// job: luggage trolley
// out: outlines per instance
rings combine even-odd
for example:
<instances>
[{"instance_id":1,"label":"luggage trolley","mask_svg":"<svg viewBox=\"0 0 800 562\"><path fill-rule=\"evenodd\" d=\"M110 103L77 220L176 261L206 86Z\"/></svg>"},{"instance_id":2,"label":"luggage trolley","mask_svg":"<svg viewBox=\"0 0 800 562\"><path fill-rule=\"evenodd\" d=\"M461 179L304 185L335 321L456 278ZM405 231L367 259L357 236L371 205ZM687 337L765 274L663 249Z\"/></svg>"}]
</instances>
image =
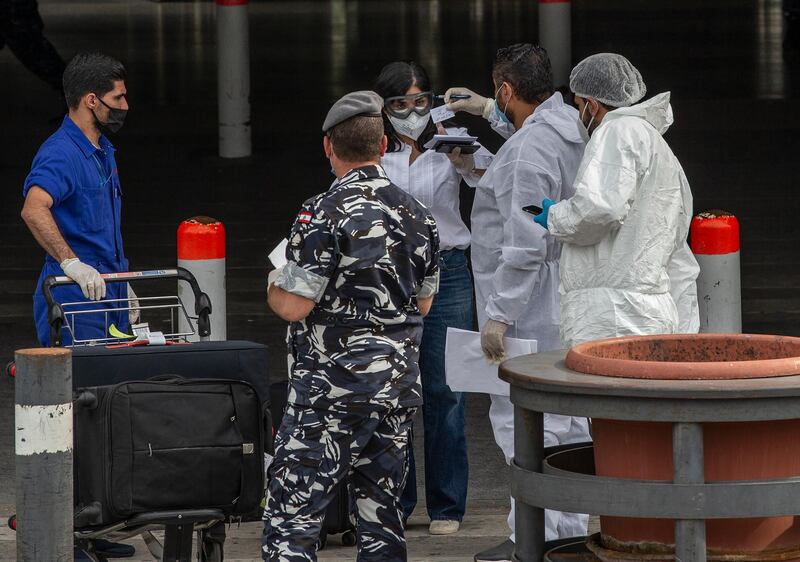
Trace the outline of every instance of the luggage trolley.
<instances>
[{"instance_id":1,"label":"luggage trolley","mask_svg":"<svg viewBox=\"0 0 800 562\"><path fill-rule=\"evenodd\" d=\"M48 308L48 316L51 329L51 341L53 346L61 346L63 338L62 328L69 333L73 342L71 346L118 344L127 340L135 340L136 336L132 334L127 337L108 335L110 329L109 314L114 313L137 311L141 314L146 311L168 314L169 330L162 334L167 342L187 342L188 338L195 335L192 320L197 322L197 334L202 342L210 339L210 323L211 303L208 295L201 291L195 277L188 270L179 267L175 269L100 274L106 283L114 283L150 280L175 279L187 282L193 291L195 299L195 316L190 316L177 295L146 297L138 297L134 300L128 299L108 299L98 303L83 301L60 303L56 302L52 293L53 287L76 284L67 276L49 276L43 282L42 288ZM78 339L75 326L75 321L79 316L103 314L107 337L87 339ZM185 319L190 331L181 332L179 328L179 317ZM88 303L93 307L85 309Z\"/></svg>"},{"instance_id":2,"label":"luggage trolley","mask_svg":"<svg viewBox=\"0 0 800 562\"><path fill-rule=\"evenodd\" d=\"M249 342L210 342L210 298L200 288L195 277L187 270L180 267L173 269L101 274L106 283L176 279L189 284L195 296L194 316L189 314L178 296L137 297L138 303L123 299L110 299L97 303L77 302L57 303L53 296L53 288L75 283L67 276L50 276L43 281L43 292L48 306L52 345L62 346L64 330L72 337L73 357L73 384L75 389L91 385L104 385L169 376L229 379L220 372L227 365L238 364L237 377L253 385L262 404L264 454L271 454L273 449L268 380L265 346ZM139 513L125 519L104 525L87 526L80 512L75 517L75 543L97 562L105 562L105 558L96 552L93 543L98 539L117 541L141 535L154 559L165 562L191 562L193 550L193 537L196 533L197 560L204 562L219 562L223 561L224 523L232 520L220 509L184 509ZM148 346L148 341L133 334L109 336L109 314L133 310L156 315L170 327L162 333L166 345ZM76 339L75 319L84 314L104 314L107 338ZM180 331L178 318L188 320L189 331ZM261 519L261 508L243 520ZM164 540L160 542L152 532L164 530ZM201 340L191 344L188 339L196 334ZM76 392L76 406L85 393ZM93 306L88 310L80 310L88 304Z\"/></svg>"}]
</instances>

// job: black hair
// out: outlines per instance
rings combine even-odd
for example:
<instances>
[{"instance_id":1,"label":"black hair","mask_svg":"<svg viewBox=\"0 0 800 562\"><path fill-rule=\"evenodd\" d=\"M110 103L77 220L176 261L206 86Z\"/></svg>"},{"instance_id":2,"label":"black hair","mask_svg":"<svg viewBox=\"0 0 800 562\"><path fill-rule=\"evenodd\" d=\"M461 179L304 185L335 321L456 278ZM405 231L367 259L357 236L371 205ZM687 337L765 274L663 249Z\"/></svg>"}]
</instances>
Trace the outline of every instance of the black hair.
<instances>
[{"instance_id":1,"label":"black hair","mask_svg":"<svg viewBox=\"0 0 800 562\"><path fill-rule=\"evenodd\" d=\"M413 61L407 62L400 61L390 63L384 66L374 84L374 91L383 98L398 96L404 96L414 84L422 91L432 91L432 86L428 74L422 66ZM385 133L388 139L388 152L402 151L403 144L385 112L382 111ZM415 142L415 146L420 153L425 151L424 145L438 132L432 118L423 132Z\"/></svg>"},{"instance_id":2,"label":"black hair","mask_svg":"<svg viewBox=\"0 0 800 562\"><path fill-rule=\"evenodd\" d=\"M88 93L94 93L100 97L113 90L115 81L126 80L126 72L122 63L111 57L99 52L83 52L74 56L65 69L62 80L65 98L68 106L73 109L77 108L82 97Z\"/></svg>"},{"instance_id":3,"label":"black hair","mask_svg":"<svg viewBox=\"0 0 800 562\"><path fill-rule=\"evenodd\" d=\"M527 103L541 103L551 96L554 90L552 67L547 52L543 47L527 43L520 43L499 49L496 54L493 66L493 77L499 86L502 82L510 83L516 95Z\"/></svg>"}]
</instances>

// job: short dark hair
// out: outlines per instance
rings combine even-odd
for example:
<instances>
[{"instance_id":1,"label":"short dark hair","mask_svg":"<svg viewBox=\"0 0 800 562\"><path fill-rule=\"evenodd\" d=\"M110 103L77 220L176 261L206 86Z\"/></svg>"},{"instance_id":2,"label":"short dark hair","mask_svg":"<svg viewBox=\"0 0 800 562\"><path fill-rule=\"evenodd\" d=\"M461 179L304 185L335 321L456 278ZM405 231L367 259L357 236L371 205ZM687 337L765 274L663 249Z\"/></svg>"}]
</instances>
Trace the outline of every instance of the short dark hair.
<instances>
[{"instance_id":1,"label":"short dark hair","mask_svg":"<svg viewBox=\"0 0 800 562\"><path fill-rule=\"evenodd\" d=\"M541 103L551 96L554 90L552 67L546 50L540 46L527 43L520 43L499 49L496 54L493 66L493 77L498 85L503 82L510 83L516 95L527 103Z\"/></svg>"},{"instance_id":2,"label":"short dark hair","mask_svg":"<svg viewBox=\"0 0 800 562\"><path fill-rule=\"evenodd\" d=\"M375 82L373 90L383 98L398 96L404 96L414 84L422 91L432 91L433 87L426 71L421 65L413 61L396 61L384 66ZM383 112L384 127L388 140L388 152L402 151L403 145L389 119L387 113ZM424 145L437 133L436 125L431 118L426 128L415 142L417 150L421 152L425 151Z\"/></svg>"},{"instance_id":3,"label":"short dark hair","mask_svg":"<svg viewBox=\"0 0 800 562\"><path fill-rule=\"evenodd\" d=\"M383 122L380 116L359 115L350 118L335 126L327 132L334 152L338 158L346 162L360 162L379 159L380 155L380 147L384 132Z\"/></svg>"},{"instance_id":4,"label":"short dark hair","mask_svg":"<svg viewBox=\"0 0 800 562\"><path fill-rule=\"evenodd\" d=\"M114 89L114 81L126 80L126 72L122 63L111 57L99 52L83 52L74 56L65 69L62 80L65 98L69 107L73 109L78 106L81 98L88 93L94 93L101 97Z\"/></svg>"}]
</instances>

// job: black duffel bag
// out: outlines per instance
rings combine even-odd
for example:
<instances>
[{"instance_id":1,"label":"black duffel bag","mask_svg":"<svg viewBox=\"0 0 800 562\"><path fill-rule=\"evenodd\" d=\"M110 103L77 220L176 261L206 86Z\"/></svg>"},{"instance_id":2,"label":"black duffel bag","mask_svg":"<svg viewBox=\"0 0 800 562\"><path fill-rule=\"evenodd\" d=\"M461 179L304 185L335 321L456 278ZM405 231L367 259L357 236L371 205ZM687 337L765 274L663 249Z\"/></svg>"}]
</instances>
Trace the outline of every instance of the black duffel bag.
<instances>
[{"instance_id":1,"label":"black duffel bag","mask_svg":"<svg viewBox=\"0 0 800 562\"><path fill-rule=\"evenodd\" d=\"M168 379L126 382L114 385L83 388L77 391L74 410L75 432L76 528L114 523L134 515L156 511L213 508L221 510L226 516L242 516L256 511L263 496L263 408L256 391L247 382L216 379L184 379L173 377Z\"/></svg>"}]
</instances>

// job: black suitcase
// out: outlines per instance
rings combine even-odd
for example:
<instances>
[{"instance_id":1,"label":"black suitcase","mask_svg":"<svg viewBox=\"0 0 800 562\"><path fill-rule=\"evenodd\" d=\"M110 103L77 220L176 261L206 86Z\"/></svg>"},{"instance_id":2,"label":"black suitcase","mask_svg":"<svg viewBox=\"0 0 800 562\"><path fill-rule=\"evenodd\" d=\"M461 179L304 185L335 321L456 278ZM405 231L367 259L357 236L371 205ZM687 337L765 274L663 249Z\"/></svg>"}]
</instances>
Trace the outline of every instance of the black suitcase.
<instances>
[{"instance_id":1,"label":"black suitcase","mask_svg":"<svg viewBox=\"0 0 800 562\"><path fill-rule=\"evenodd\" d=\"M126 382L111 386L85 387L78 392L75 402L75 445L77 494L76 527L102 525L124 520L134 515L156 511L216 508L227 516L246 515L256 510L262 498L263 486L263 411L260 398L251 385L241 381L173 378L168 380Z\"/></svg>"},{"instance_id":2,"label":"black suitcase","mask_svg":"<svg viewBox=\"0 0 800 562\"><path fill-rule=\"evenodd\" d=\"M74 388L111 385L128 381L143 380L162 375L176 375L186 378L205 378L239 380L251 384L258 394L265 414L264 427L264 452L272 453L273 436L267 349L264 345L247 341L208 341L162 346L122 347L92 346L73 348L72 370Z\"/></svg>"},{"instance_id":3,"label":"black suitcase","mask_svg":"<svg viewBox=\"0 0 800 562\"><path fill-rule=\"evenodd\" d=\"M319 544L320 549L325 547L328 534L342 534L342 545L347 546L354 546L356 542L355 527L353 517L352 492L349 479L345 478L337 487L334 496L325 513L322 530L320 535ZM272 418L274 424L273 433L277 433L286 406L288 391L288 381L280 381L271 384L270 389Z\"/></svg>"}]
</instances>

